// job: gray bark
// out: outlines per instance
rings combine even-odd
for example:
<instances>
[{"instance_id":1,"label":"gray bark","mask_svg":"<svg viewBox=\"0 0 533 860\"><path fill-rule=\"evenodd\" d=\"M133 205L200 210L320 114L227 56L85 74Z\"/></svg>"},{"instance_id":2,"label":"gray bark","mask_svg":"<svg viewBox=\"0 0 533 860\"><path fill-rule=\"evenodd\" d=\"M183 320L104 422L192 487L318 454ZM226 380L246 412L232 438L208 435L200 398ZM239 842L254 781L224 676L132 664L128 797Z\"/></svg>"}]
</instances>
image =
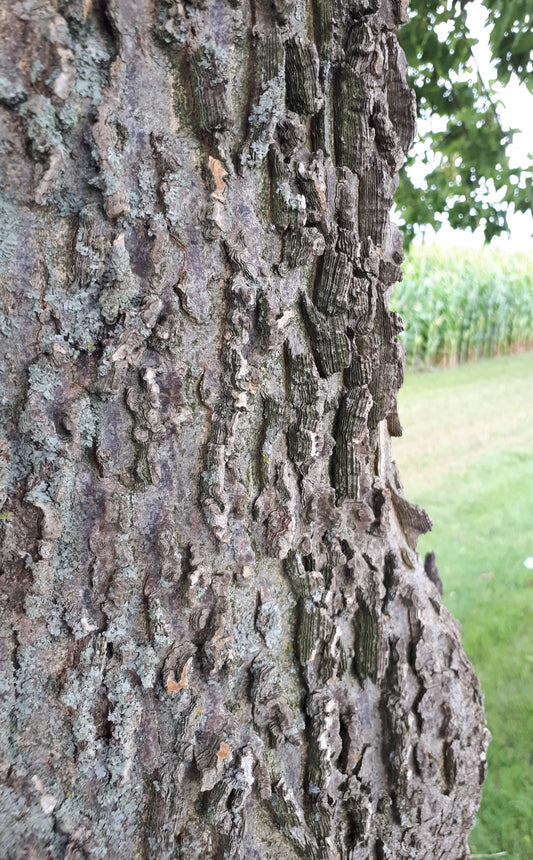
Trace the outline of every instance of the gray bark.
<instances>
[{"instance_id":1,"label":"gray bark","mask_svg":"<svg viewBox=\"0 0 533 860\"><path fill-rule=\"evenodd\" d=\"M396 33L407 12L405 0L155 0L3 0L0 10L4 72L0 82L3 176L1 389L3 408L0 467L2 567L0 791L0 855L7 860L63 858L310 858L315 859L466 858L484 773L487 736L480 687L461 648L459 632L416 553L417 535L431 526L427 514L406 500L390 454L390 436L401 432L394 398L402 379L401 320L387 308L389 293L401 273L401 235L388 219L398 171L414 134L415 110Z\"/></svg>"}]
</instances>

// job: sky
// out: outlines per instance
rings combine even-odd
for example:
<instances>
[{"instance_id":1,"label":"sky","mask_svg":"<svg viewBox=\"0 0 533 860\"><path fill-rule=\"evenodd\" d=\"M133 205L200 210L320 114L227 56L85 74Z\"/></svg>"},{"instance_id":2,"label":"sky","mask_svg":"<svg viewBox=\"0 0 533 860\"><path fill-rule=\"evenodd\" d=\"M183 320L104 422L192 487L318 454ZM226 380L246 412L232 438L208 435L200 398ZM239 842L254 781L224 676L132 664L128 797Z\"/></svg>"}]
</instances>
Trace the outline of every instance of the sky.
<instances>
[{"instance_id":1,"label":"sky","mask_svg":"<svg viewBox=\"0 0 533 860\"><path fill-rule=\"evenodd\" d=\"M512 82L502 89L500 96L503 104L497 108L503 125L520 130L514 137L513 145L508 150L512 160L512 166L525 167L530 161L528 154L533 151L533 96L524 84ZM472 35L480 41L473 51L481 74L485 82L496 76L491 62L486 23L486 13L481 0L477 0L469 5L468 22ZM528 250L533 248L533 218L531 214L516 213L508 217L512 235L493 238L491 245L512 250ZM446 225L439 230L437 238L431 228L426 231L425 241L432 241L434 236L438 244L473 247L481 247L483 243L483 232L479 229L474 232L453 230Z\"/></svg>"}]
</instances>

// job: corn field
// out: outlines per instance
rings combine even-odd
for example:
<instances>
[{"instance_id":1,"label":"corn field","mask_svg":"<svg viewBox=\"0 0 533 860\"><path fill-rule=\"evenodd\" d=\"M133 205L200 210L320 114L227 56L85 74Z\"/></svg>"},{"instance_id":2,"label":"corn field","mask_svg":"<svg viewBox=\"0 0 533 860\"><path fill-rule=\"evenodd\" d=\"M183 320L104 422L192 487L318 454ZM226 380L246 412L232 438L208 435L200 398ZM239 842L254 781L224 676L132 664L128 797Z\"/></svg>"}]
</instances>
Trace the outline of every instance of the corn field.
<instances>
[{"instance_id":1,"label":"corn field","mask_svg":"<svg viewBox=\"0 0 533 860\"><path fill-rule=\"evenodd\" d=\"M494 249L470 250L423 246L412 248L404 265L404 280L394 289L391 305L405 318L406 330L402 336L408 366L422 368L434 365L454 366L458 363L533 348L533 254L512 254Z\"/></svg>"}]
</instances>

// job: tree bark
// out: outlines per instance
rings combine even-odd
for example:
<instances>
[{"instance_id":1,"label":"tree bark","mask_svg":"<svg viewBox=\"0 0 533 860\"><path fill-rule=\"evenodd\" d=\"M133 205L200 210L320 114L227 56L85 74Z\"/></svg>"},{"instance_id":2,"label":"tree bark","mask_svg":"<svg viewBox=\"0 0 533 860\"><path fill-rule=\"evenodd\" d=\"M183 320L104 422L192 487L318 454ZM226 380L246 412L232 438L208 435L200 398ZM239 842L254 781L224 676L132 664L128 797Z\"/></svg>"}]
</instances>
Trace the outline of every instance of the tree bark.
<instances>
[{"instance_id":1,"label":"tree bark","mask_svg":"<svg viewBox=\"0 0 533 860\"><path fill-rule=\"evenodd\" d=\"M432 524L425 512L406 501L390 453L390 437L401 432L395 401L403 370L400 317L388 310L388 295L401 273L401 235L388 219L398 172L414 134L415 110L396 30L407 14L405 0L21 0L0 6L5 73L0 82L5 197L2 206L2 430L0 466L2 569L1 855L5 860L75 858L214 858L342 860L466 857L484 774L487 737L480 688L461 647L459 632L416 553L417 536Z\"/></svg>"}]
</instances>

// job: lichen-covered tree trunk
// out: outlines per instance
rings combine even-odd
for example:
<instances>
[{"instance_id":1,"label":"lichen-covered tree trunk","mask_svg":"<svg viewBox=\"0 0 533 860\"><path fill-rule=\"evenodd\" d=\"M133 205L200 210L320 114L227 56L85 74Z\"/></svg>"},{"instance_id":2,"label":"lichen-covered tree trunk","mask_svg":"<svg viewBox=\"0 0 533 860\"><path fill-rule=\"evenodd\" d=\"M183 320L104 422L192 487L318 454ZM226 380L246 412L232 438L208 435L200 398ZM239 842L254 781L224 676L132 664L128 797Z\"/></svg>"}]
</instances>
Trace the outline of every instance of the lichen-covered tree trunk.
<instances>
[{"instance_id":1,"label":"lichen-covered tree trunk","mask_svg":"<svg viewBox=\"0 0 533 860\"><path fill-rule=\"evenodd\" d=\"M401 236L388 217L399 169L414 134L415 111L396 30L407 14L402 0L6 0L0 6L4 73L0 81L4 199L1 205L2 312L0 484L1 594L0 856L6 860L80 859L377 860L466 858L485 765L486 734L480 688L460 645L459 630L416 554L416 537L431 524L425 512L406 501L390 454L390 437L401 433L395 397L402 378L401 319L387 307L402 262Z\"/></svg>"}]
</instances>

